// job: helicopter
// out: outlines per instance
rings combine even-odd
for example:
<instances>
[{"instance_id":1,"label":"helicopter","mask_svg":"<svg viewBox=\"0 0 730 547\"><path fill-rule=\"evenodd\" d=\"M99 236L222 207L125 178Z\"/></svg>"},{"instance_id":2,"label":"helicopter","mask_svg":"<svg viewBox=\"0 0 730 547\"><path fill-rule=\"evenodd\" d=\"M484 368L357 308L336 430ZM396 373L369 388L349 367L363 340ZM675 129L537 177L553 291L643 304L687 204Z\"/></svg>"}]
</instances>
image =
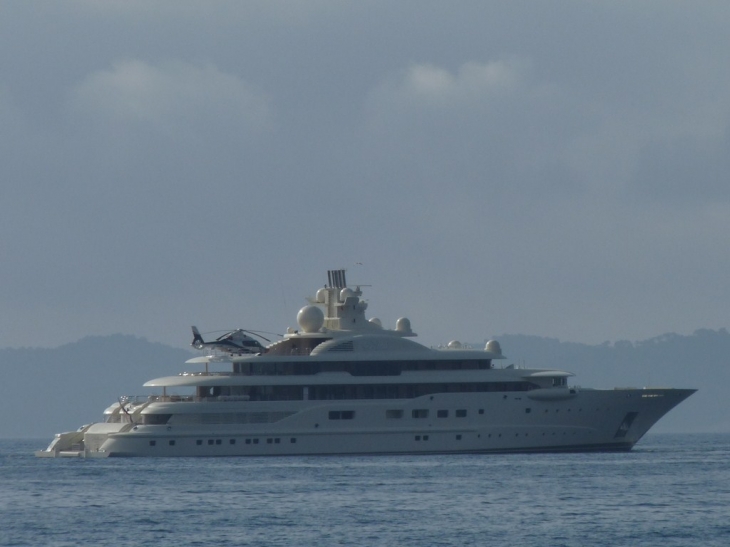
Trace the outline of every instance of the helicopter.
<instances>
[{"instance_id":1,"label":"helicopter","mask_svg":"<svg viewBox=\"0 0 730 547\"><path fill-rule=\"evenodd\" d=\"M207 348L218 350L231 354L254 354L266 352L266 348L257 340L247 334L251 334L269 342L269 340L252 331L248 331L243 329L236 329L225 333L214 340L206 342L199 331L196 326L192 326L193 338L191 346L200 350Z\"/></svg>"}]
</instances>

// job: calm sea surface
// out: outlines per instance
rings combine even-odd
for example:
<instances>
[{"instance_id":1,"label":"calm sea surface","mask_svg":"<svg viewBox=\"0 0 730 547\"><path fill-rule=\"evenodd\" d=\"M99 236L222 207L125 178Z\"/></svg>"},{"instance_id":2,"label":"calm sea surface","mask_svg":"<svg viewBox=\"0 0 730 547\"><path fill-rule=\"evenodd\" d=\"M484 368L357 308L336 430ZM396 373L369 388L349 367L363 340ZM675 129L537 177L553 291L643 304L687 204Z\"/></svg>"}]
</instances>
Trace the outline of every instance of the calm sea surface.
<instances>
[{"instance_id":1,"label":"calm sea surface","mask_svg":"<svg viewBox=\"0 0 730 547\"><path fill-rule=\"evenodd\" d=\"M631 453L611 454L243 458L199 459L36 459L31 451L47 446L48 440L0 441L0 546L147 545L151 546L306 545L401 545L638 546L730 546L730 435L649 435Z\"/></svg>"}]
</instances>

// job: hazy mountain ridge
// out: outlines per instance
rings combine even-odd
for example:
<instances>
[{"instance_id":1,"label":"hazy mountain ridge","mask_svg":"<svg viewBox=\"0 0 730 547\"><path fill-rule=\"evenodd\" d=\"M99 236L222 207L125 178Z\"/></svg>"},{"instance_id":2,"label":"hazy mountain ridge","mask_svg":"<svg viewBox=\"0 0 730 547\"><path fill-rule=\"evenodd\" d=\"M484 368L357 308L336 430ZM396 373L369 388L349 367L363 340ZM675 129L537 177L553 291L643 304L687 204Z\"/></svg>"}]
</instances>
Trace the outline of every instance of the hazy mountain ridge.
<instances>
[{"instance_id":1,"label":"hazy mountain ridge","mask_svg":"<svg viewBox=\"0 0 730 547\"><path fill-rule=\"evenodd\" d=\"M104 409L122 395L145 395L151 392L141 384L152 378L177 374L183 370L183 362L195 354L187 350L174 348L133 336L132 335L93 336L55 348L24 348L0 349L0 404L4 416L13 418L0 421L0 438L28 437L49 438L56 432L75 429L83 424L99 420ZM730 381L730 334L724 329L717 330L701 329L690 335L666 334L638 342L621 341L590 345L534 336L505 334L494 338L499 340L507 359L497 362L497 366L515 365L539 368L555 368L576 373L571 383L580 386L605 388L635 386L697 387L698 392L673 411L656 426L655 431L730 431L726 387Z\"/></svg>"},{"instance_id":2,"label":"hazy mountain ridge","mask_svg":"<svg viewBox=\"0 0 730 547\"><path fill-rule=\"evenodd\" d=\"M5 416L13 416L13 420L4 420L0 425L0 437L47 437L58 431L75 429L83 424L100 420L104 409L122 395L147 395L151 390L142 387L143 383L152 378L177 374L182 371L184 361L193 356L191 352L174 348L133 336L117 334L108 336L92 336L55 348L0 349L0 368L3 380L0 384L0 399Z\"/></svg>"}]
</instances>

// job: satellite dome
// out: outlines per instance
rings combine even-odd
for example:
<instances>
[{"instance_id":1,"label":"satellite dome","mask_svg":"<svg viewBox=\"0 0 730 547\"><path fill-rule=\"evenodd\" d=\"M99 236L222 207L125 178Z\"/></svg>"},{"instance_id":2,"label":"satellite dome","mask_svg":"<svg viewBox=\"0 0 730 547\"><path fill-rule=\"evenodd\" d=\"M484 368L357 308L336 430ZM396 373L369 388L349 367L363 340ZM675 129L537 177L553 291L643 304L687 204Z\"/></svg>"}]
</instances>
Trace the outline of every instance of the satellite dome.
<instances>
[{"instance_id":1,"label":"satellite dome","mask_svg":"<svg viewBox=\"0 0 730 547\"><path fill-rule=\"evenodd\" d=\"M409 318L401 317L396 322L396 331L400 332L411 333L411 326Z\"/></svg>"},{"instance_id":2,"label":"satellite dome","mask_svg":"<svg viewBox=\"0 0 730 547\"><path fill-rule=\"evenodd\" d=\"M454 340L449 342L447 347L450 349L461 349L462 347L462 345L460 341Z\"/></svg>"},{"instance_id":3,"label":"satellite dome","mask_svg":"<svg viewBox=\"0 0 730 547\"><path fill-rule=\"evenodd\" d=\"M297 321L302 331L306 333L311 333L318 332L323 325L324 321L324 312L317 306L310 305L301 308L297 315Z\"/></svg>"},{"instance_id":4,"label":"satellite dome","mask_svg":"<svg viewBox=\"0 0 730 547\"><path fill-rule=\"evenodd\" d=\"M382 328L382 323L380 319L376 317L374 317L368 320L369 322L370 323L380 328Z\"/></svg>"},{"instance_id":5,"label":"satellite dome","mask_svg":"<svg viewBox=\"0 0 730 547\"><path fill-rule=\"evenodd\" d=\"M495 340L491 340L486 343L485 350L489 352L493 353L497 355L502 355L502 351L499 342Z\"/></svg>"},{"instance_id":6,"label":"satellite dome","mask_svg":"<svg viewBox=\"0 0 730 547\"><path fill-rule=\"evenodd\" d=\"M319 303L325 303L326 299L327 290L323 288L320 288L317 292L316 294L315 301Z\"/></svg>"}]
</instances>

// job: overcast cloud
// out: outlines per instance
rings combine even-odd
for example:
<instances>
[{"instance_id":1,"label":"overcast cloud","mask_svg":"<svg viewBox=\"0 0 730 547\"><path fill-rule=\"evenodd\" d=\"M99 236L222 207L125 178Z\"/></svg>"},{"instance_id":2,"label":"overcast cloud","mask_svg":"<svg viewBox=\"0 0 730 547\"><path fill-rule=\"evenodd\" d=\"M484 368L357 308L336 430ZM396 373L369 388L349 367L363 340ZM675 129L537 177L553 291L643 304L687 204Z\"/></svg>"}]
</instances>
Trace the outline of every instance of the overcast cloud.
<instances>
[{"instance_id":1,"label":"overcast cloud","mask_svg":"<svg viewBox=\"0 0 730 547\"><path fill-rule=\"evenodd\" d=\"M591 343L728 327L730 250L730 9L728 2L422 2L247 2L126 1L0 2L0 307L0 347L55 346L91 334L128 333L179 346L187 345L191 323L204 331L240 327L281 332L295 323L296 312L325 280L327 268L347 267L349 282L368 284L369 311L389 327L405 314L425 343L481 339L503 333L525 333Z\"/></svg>"}]
</instances>

